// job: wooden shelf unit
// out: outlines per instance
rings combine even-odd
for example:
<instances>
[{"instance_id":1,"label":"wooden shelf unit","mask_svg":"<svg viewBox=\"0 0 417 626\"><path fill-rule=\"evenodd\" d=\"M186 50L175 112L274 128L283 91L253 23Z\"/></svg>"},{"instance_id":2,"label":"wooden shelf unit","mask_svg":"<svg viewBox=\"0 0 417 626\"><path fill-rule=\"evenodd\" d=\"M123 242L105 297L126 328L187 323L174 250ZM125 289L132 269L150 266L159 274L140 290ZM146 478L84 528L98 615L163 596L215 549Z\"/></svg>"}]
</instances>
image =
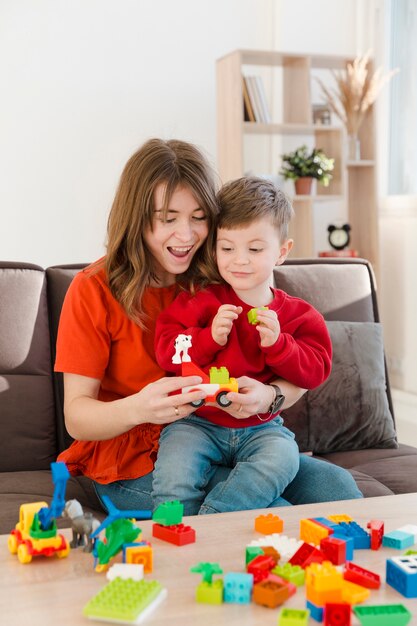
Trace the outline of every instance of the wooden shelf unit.
<instances>
[{"instance_id":1,"label":"wooden shelf unit","mask_svg":"<svg viewBox=\"0 0 417 626\"><path fill-rule=\"evenodd\" d=\"M344 127L338 126L313 124L313 116L311 96L311 70L337 70L345 68L349 58L329 55L309 55L289 54L273 51L247 50L236 50L217 60L217 136L219 173L223 182L242 176L244 172L244 138L249 135L278 136L312 136L315 146L322 148L326 154L335 158L335 167L332 180L327 188L318 184L316 194L312 196L293 196L295 218L291 228L291 234L295 240L292 256L314 256L313 226L315 204L322 201L341 201L346 203L351 232L351 246L359 251L360 256L369 259L377 272L378 260L378 228L376 196L374 110L370 109L360 129L361 161L348 161L346 155L347 140ZM282 71L282 119L269 124L244 121L242 79L244 66L259 66L280 67Z\"/></svg>"}]
</instances>

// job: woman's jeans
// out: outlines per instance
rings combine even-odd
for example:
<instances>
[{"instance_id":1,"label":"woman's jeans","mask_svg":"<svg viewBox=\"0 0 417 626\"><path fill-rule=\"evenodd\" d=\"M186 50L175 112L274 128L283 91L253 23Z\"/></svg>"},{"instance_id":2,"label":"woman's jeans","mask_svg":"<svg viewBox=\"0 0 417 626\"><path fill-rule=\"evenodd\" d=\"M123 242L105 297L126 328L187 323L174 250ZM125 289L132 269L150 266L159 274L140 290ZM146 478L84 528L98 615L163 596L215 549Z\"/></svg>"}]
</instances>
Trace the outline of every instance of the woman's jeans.
<instances>
[{"instance_id":1,"label":"woman's jeans","mask_svg":"<svg viewBox=\"0 0 417 626\"><path fill-rule=\"evenodd\" d=\"M186 418L175 422L164 428L160 436L158 457L155 465L152 497L155 509L162 502L178 499L183 503L185 515L205 514L267 507L277 499L294 478L299 468L299 451L292 432L285 428L281 417L246 428L229 428L220 426L198 416L192 414ZM217 484L207 494L207 486L219 465L233 468L225 480Z\"/></svg>"},{"instance_id":2,"label":"woman's jeans","mask_svg":"<svg viewBox=\"0 0 417 626\"><path fill-rule=\"evenodd\" d=\"M346 470L331 463L301 454L299 470L295 478L276 501L269 506L274 507L342 500L357 499L363 497L350 473ZM153 472L136 479L119 481L108 484L94 483L98 497L108 495L116 507L120 509L153 510L152 497ZM220 465L216 470L206 489L207 495L218 484L225 480L232 469Z\"/></svg>"}]
</instances>

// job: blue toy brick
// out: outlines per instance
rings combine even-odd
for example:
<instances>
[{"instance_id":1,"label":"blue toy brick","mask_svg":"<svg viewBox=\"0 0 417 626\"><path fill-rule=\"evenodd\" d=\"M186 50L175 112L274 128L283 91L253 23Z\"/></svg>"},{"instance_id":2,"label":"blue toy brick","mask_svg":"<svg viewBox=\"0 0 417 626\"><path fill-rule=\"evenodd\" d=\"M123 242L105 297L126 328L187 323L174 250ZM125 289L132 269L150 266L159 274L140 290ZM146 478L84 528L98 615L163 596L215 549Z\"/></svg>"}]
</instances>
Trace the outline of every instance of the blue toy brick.
<instances>
[{"instance_id":1,"label":"blue toy brick","mask_svg":"<svg viewBox=\"0 0 417 626\"><path fill-rule=\"evenodd\" d=\"M351 537L349 537L341 532L335 531L331 536L337 539L340 539L346 542L346 561L352 561L354 556L354 539Z\"/></svg>"},{"instance_id":2,"label":"blue toy brick","mask_svg":"<svg viewBox=\"0 0 417 626\"><path fill-rule=\"evenodd\" d=\"M324 608L316 605L313 603L307 600L306 602L306 606L307 608L310 612L310 617L316 621L319 622L323 622L323 620Z\"/></svg>"},{"instance_id":3,"label":"blue toy brick","mask_svg":"<svg viewBox=\"0 0 417 626\"><path fill-rule=\"evenodd\" d=\"M404 596L410 598L417 598L417 556L413 555L408 556L394 557L387 559L386 566L386 582Z\"/></svg>"},{"instance_id":4,"label":"blue toy brick","mask_svg":"<svg viewBox=\"0 0 417 626\"><path fill-rule=\"evenodd\" d=\"M370 536L360 525L353 521L348 523L342 521L339 525L339 532L341 532L347 536L353 538L354 542L354 549L370 549Z\"/></svg>"},{"instance_id":5,"label":"blue toy brick","mask_svg":"<svg viewBox=\"0 0 417 626\"><path fill-rule=\"evenodd\" d=\"M239 573L230 572L224 575L224 603L236 603L243 604L250 603L253 584L253 574Z\"/></svg>"},{"instance_id":6,"label":"blue toy brick","mask_svg":"<svg viewBox=\"0 0 417 626\"><path fill-rule=\"evenodd\" d=\"M412 534L408 533L399 530L395 530L383 535L382 546L398 549L404 549L414 545L414 537Z\"/></svg>"},{"instance_id":7,"label":"blue toy brick","mask_svg":"<svg viewBox=\"0 0 417 626\"><path fill-rule=\"evenodd\" d=\"M334 531L338 528L339 524L328 519L323 517L319 517L315 518L310 518L325 526L333 530Z\"/></svg>"}]
</instances>

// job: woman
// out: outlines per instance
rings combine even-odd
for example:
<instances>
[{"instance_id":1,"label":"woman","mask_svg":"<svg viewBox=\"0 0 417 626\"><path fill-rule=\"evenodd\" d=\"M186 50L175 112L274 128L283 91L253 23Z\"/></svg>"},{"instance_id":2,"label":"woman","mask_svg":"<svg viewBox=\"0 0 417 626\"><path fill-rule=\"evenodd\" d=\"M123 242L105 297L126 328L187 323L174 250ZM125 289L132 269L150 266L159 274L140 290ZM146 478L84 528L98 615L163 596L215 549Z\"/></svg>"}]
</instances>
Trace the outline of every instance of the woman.
<instances>
[{"instance_id":1,"label":"woman","mask_svg":"<svg viewBox=\"0 0 417 626\"><path fill-rule=\"evenodd\" d=\"M152 471L157 452L159 435L163 425L182 418L190 413L190 402L204 398L204 392L179 393L183 387L202 381L197 377L166 377L156 362L153 349L156 317L173 299L183 284L191 288L210 282L209 261L213 248L217 208L213 173L205 158L195 146L181 141L152 139L144 144L129 160L124 169L109 217L107 251L106 256L76 276L69 289L62 310L58 336L55 370L64 372L65 418L68 431L75 441L58 459L65 462L73 475L83 474L93 479L98 496L108 495L117 507L124 509L151 509ZM349 472L301 455L300 470L293 482L273 505L362 497ZM275 398L273 387L242 376L239 380L239 392L227 394L232 403L227 410L232 416L266 412ZM278 384L286 398L283 408L290 406L305 392L279 378ZM208 489L222 479L224 468L219 468Z\"/></svg>"}]
</instances>

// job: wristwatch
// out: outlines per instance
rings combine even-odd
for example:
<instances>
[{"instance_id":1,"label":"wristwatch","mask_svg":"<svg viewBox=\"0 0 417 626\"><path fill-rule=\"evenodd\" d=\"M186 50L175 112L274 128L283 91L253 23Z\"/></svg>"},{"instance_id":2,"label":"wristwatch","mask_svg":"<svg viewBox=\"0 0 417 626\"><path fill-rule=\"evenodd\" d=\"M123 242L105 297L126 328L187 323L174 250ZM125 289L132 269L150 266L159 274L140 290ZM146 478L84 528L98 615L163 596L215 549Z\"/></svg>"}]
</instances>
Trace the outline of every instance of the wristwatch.
<instances>
[{"instance_id":1,"label":"wristwatch","mask_svg":"<svg viewBox=\"0 0 417 626\"><path fill-rule=\"evenodd\" d=\"M270 386L274 388L275 393L275 397L268 409L268 412L272 415L278 412L282 406L285 401L285 397L282 392L279 386L275 384L270 384Z\"/></svg>"}]
</instances>

